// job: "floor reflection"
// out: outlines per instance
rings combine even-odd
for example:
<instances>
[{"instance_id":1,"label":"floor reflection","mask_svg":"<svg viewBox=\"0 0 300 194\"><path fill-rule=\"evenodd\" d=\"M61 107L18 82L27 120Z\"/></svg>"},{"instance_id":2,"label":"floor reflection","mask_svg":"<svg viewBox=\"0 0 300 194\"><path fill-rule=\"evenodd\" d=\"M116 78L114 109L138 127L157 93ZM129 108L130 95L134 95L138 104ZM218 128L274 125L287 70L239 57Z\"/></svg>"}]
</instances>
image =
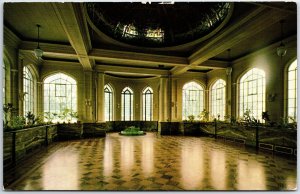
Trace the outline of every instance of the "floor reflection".
<instances>
[{"instance_id":1,"label":"floor reflection","mask_svg":"<svg viewBox=\"0 0 300 194\"><path fill-rule=\"evenodd\" d=\"M129 138L131 137L124 137L120 138L121 151L120 155L121 167L122 174L125 176L130 176L131 171L133 167L134 161L134 141L131 141L133 140Z\"/></svg>"},{"instance_id":2,"label":"floor reflection","mask_svg":"<svg viewBox=\"0 0 300 194\"><path fill-rule=\"evenodd\" d=\"M42 185L44 190L75 190L79 189L78 184L79 184L78 173L78 153L74 151L66 150L64 150L57 153L47 161L43 167L42 178Z\"/></svg>"},{"instance_id":3,"label":"floor reflection","mask_svg":"<svg viewBox=\"0 0 300 194\"><path fill-rule=\"evenodd\" d=\"M181 177L182 175L181 183L183 186L183 188L188 190L198 188L202 186L202 182L204 171L203 165L204 165L203 161L204 159L202 147L198 147L189 142L185 142L182 147L181 162Z\"/></svg>"},{"instance_id":4,"label":"floor reflection","mask_svg":"<svg viewBox=\"0 0 300 194\"><path fill-rule=\"evenodd\" d=\"M103 163L103 175L106 176L111 176L112 174L114 164L113 153L113 148L112 141L105 141L104 150L104 154L103 158L104 156Z\"/></svg>"},{"instance_id":5,"label":"floor reflection","mask_svg":"<svg viewBox=\"0 0 300 194\"><path fill-rule=\"evenodd\" d=\"M153 133L148 133L144 136L128 137L121 136L116 133L110 133L104 138L97 138L60 142L47 151L40 163L36 162L38 156L34 156L23 165L24 167L30 163L35 165L30 171L17 181L4 189L21 190L295 190L297 175L296 171L297 163L295 158L286 158L264 153L247 152L243 147L225 143L211 138L203 137L157 136ZM18 169L24 169L21 165ZM19 174L16 168L15 174Z\"/></svg>"},{"instance_id":6,"label":"floor reflection","mask_svg":"<svg viewBox=\"0 0 300 194\"><path fill-rule=\"evenodd\" d=\"M142 161L142 170L145 176L149 176L153 172L154 164L154 158L153 143L153 139L151 138L143 138L142 141L142 151L141 155Z\"/></svg>"},{"instance_id":7,"label":"floor reflection","mask_svg":"<svg viewBox=\"0 0 300 194\"><path fill-rule=\"evenodd\" d=\"M226 188L227 178L227 170L229 169L226 169L226 156L224 151L216 150L212 150L210 154L211 168L210 174L211 178L211 183L214 189L215 188L217 190L224 190L228 188Z\"/></svg>"},{"instance_id":8,"label":"floor reflection","mask_svg":"<svg viewBox=\"0 0 300 194\"><path fill-rule=\"evenodd\" d=\"M240 190L266 190L266 179L264 169L260 163L251 159L247 161L242 160L238 160L238 168L237 173L238 171L237 182L237 189Z\"/></svg>"}]
</instances>

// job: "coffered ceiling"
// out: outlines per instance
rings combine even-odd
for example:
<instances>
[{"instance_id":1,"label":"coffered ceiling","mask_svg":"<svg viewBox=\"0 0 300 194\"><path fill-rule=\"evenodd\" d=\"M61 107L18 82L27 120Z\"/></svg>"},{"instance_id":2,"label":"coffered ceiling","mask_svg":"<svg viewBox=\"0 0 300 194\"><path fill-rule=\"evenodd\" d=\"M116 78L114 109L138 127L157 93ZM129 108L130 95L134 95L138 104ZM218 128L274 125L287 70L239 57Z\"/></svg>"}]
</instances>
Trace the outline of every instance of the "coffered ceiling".
<instances>
[{"instance_id":1,"label":"coffered ceiling","mask_svg":"<svg viewBox=\"0 0 300 194\"><path fill-rule=\"evenodd\" d=\"M261 49L273 44L277 44L281 40L280 25L280 20L284 20L284 39L291 40L296 40L297 28L297 20L296 3L275 2L257 3L252 2L250 3L238 2L232 3L233 7L231 15L226 24L218 29L218 31L209 35L206 39L201 41L195 40L182 44L165 47L151 47L126 43L118 40L108 34L106 34L92 24L88 16L85 3L52 3L48 2L40 3L4 3L4 28L16 34L22 41L20 48L22 52L29 55L33 55L33 50L37 45L37 31L36 24L41 24L40 35L41 42L40 47L44 52L43 61L61 61L73 63L80 63L85 70L98 70L117 75L139 74L148 75L166 75L170 73L174 75L178 75L188 71L207 72L213 69L226 68L230 61L236 60L249 54L254 51ZM231 49L229 58L227 49Z\"/></svg>"}]
</instances>

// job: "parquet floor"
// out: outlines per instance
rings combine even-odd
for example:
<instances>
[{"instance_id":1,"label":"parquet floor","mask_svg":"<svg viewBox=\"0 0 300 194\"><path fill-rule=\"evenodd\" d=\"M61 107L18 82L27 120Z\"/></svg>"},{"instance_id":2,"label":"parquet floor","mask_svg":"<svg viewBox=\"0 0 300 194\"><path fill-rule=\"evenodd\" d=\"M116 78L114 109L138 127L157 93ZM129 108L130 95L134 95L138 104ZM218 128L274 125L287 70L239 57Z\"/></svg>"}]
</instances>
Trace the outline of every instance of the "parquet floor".
<instances>
[{"instance_id":1,"label":"parquet floor","mask_svg":"<svg viewBox=\"0 0 300 194\"><path fill-rule=\"evenodd\" d=\"M100 138L76 140L55 143L42 153L36 155L17 167L14 172L6 176L17 180L5 187L6 190L295 190L297 173L296 159L273 155L269 153L257 153L240 145L232 145L219 140L206 137L160 136L155 133L148 133L144 136L135 136L131 137L121 136L116 133L110 133L104 138Z\"/></svg>"}]
</instances>

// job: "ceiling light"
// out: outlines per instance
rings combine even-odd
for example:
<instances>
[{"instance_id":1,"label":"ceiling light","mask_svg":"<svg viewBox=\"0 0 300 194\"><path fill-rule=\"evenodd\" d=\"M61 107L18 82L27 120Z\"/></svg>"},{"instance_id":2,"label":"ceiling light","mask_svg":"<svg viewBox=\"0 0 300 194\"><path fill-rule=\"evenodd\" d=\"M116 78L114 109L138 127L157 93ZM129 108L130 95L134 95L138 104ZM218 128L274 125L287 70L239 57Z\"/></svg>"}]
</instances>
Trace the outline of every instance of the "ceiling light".
<instances>
[{"instance_id":1,"label":"ceiling light","mask_svg":"<svg viewBox=\"0 0 300 194\"><path fill-rule=\"evenodd\" d=\"M43 50L40 49L39 44L39 28L42 27L38 24L36 25L38 29L38 45L36 49L34 49L35 56L38 58L41 58L43 54Z\"/></svg>"},{"instance_id":2,"label":"ceiling light","mask_svg":"<svg viewBox=\"0 0 300 194\"><path fill-rule=\"evenodd\" d=\"M287 49L283 43L283 22L285 21L281 20L280 22L281 26L281 42L278 48L277 49L277 55L281 57L285 56L287 51Z\"/></svg>"}]
</instances>

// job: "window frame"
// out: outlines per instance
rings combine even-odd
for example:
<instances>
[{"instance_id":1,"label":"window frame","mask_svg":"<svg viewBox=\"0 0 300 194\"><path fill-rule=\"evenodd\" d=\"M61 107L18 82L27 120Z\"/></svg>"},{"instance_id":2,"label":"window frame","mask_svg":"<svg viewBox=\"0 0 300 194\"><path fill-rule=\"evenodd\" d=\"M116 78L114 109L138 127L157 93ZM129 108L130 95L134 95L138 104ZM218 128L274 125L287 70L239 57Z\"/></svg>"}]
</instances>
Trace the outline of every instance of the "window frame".
<instances>
[{"instance_id":1,"label":"window frame","mask_svg":"<svg viewBox=\"0 0 300 194\"><path fill-rule=\"evenodd\" d=\"M211 115L215 118L218 118L218 115L220 115L220 120L225 120L226 110L226 81L222 79L218 79L211 85L210 92L210 111ZM221 99L217 99L216 100L220 100L222 102L215 104L214 97L215 94L217 98L219 93L221 93L222 97ZM221 109L222 111L222 113L220 114L214 113L215 108L218 111L216 112L220 112ZM222 87L218 87L218 85L223 85ZM220 103L222 107L220 110ZM220 92L218 91L222 90L222 92ZM216 91L216 94L215 93Z\"/></svg>"},{"instance_id":2,"label":"window frame","mask_svg":"<svg viewBox=\"0 0 300 194\"><path fill-rule=\"evenodd\" d=\"M109 85L111 84L106 84L104 87L104 97L105 103L104 107L105 105L105 121L113 121L114 116L113 118L114 113L113 109L114 105L114 95L113 88ZM107 104L106 97L107 93L109 96L108 95L109 102L107 107ZM109 109L108 114L107 113L107 109L106 108L109 107ZM108 115L108 118L107 120L107 116Z\"/></svg>"},{"instance_id":3,"label":"window frame","mask_svg":"<svg viewBox=\"0 0 300 194\"><path fill-rule=\"evenodd\" d=\"M35 80L34 75L31 70L28 66L24 66L23 69L23 95L24 93L23 100L23 114L25 117L27 113L30 112L34 114L35 113L34 109L35 111Z\"/></svg>"},{"instance_id":4,"label":"window frame","mask_svg":"<svg viewBox=\"0 0 300 194\"><path fill-rule=\"evenodd\" d=\"M248 108L250 110L253 117L261 122L265 122L262 118L262 112L264 112L266 108L266 76L265 72L261 69L255 67L250 69L249 69L242 74L238 82L238 88L237 92L238 98L237 104L238 110L237 114L239 119L242 119L245 112ZM246 109L244 105L245 101L248 105L251 104L253 108L246 107ZM249 93L249 90L255 88L256 92L254 93L250 91ZM256 108L254 112L253 106L256 101ZM262 85L255 83L259 81L260 81ZM263 107L258 107L259 104L263 105L261 106ZM244 94L245 94L247 94L247 100ZM251 96L252 100L248 100L251 98L248 96ZM244 90L245 87L247 90ZM261 113L258 112L261 110ZM260 99L259 97L258 95L260 95ZM242 108L242 104L243 102L243 106ZM254 99L256 98L257 100ZM243 95L242 94L243 91Z\"/></svg>"},{"instance_id":5,"label":"window frame","mask_svg":"<svg viewBox=\"0 0 300 194\"><path fill-rule=\"evenodd\" d=\"M142 106L143 104L142 109L142 120L147 121L152 121L153 119L153 89L149 86L145 88L142 93L142 102L143 100ZM150 100L149 104L151 105L147 106L147 96L149 96ZM150 112L150 118L148 117L147 116L147 107Z\"/></svg>"},{"instance_id":6,"label":"window frame","mask_svg":"<svg viewBox=\"0 0 300 194\"><path fill-rule=\"evenodd\" d=\"M183 85L182 92L182 120L188 120L188 116L193 115L195 116L195 120L199 120L199 116L201 113L205 108L205 91L204 87L200 84L194 81L191 81ZM188 95L185 95L187 94L187 90L190 95L192 90L193 91L195 98L199 98L199 102L197 99L189 100L186 99L191 99L190 97L192 96ZM199 105L198 110L194 108L197 107L197 103ZM191 112L187 112L187 110L191 110ZM192 108L186 108L187 106Z\"/></svg>"},{"instance_id":7,"label":"window frame","mask_svg":"<svg viewBox=\"0 0 300 194\"><path fill-rule=\"evenodd\" d=\"M293 117L294 120L297 121L297 84L297 63L297 59L293 59L292 62L287 65L286 72L286 103L285 114L289 123L293 122L293 120L289 118L292 117ZM294 70L294 75L295 79L294 80L290 80L290 72L293 72ZM290 82L293 81L294 81L295 88L294 89L290 89ZM294 102L293 102L295 106L294 107L290 107L290 100L293 99ZM290 109L291 108L293 108L294 116L289 115ZM294 93L293 93L295 98L292 98L290 96L290 90L294 91ZM290 69L294 64L295 68L291 70Z\"/></svg>"},{"instance_id":8,"label":"window frame","mask_svg":"<svg viewBox=\"0 0 300 194\"><path fill-rule=\"evenodd\" d=\"M133 112L134 110L133 106L134 104L134 100L133 98L134 94L133 90L129 87L128 86L124 88L121 93L121 120L124 121L132 121L134 117L133 118L134 112ZM129 97L129 106L126 105L125 103L127 99L125 98L128 97ZM126 108L126 107L129 107L129 117L127 117ZM128 118L130 119L127 119Z\"/></svg>"},{"instance_id":9,"label":"window frame","mask_svg":"<svg viewBox=\"0 0 300 194\"><path fill-rule=\"evenodd\" d=\"M77 81L72 77L67 74L60 72L59 72L47 76L44 80L43 83L43 111L45 115L48 112L52 114L54 113L58 114L64 112L64 110L69 109L69 111L73 112L77 112L78 110L78 88ZM56 90L58 89L57 85L65 85L66 87L66 94L65 96L57 95L55 94L60 93ZM69 119L67 118L63 119L59 118L55 118L52 122L65 122ZM71 122L75 122L78 120L75 118L71 118ZM65 103L64 107L61 105ZM47 121L46 117L44 121Z\"/></svg>"}]
</instances>

